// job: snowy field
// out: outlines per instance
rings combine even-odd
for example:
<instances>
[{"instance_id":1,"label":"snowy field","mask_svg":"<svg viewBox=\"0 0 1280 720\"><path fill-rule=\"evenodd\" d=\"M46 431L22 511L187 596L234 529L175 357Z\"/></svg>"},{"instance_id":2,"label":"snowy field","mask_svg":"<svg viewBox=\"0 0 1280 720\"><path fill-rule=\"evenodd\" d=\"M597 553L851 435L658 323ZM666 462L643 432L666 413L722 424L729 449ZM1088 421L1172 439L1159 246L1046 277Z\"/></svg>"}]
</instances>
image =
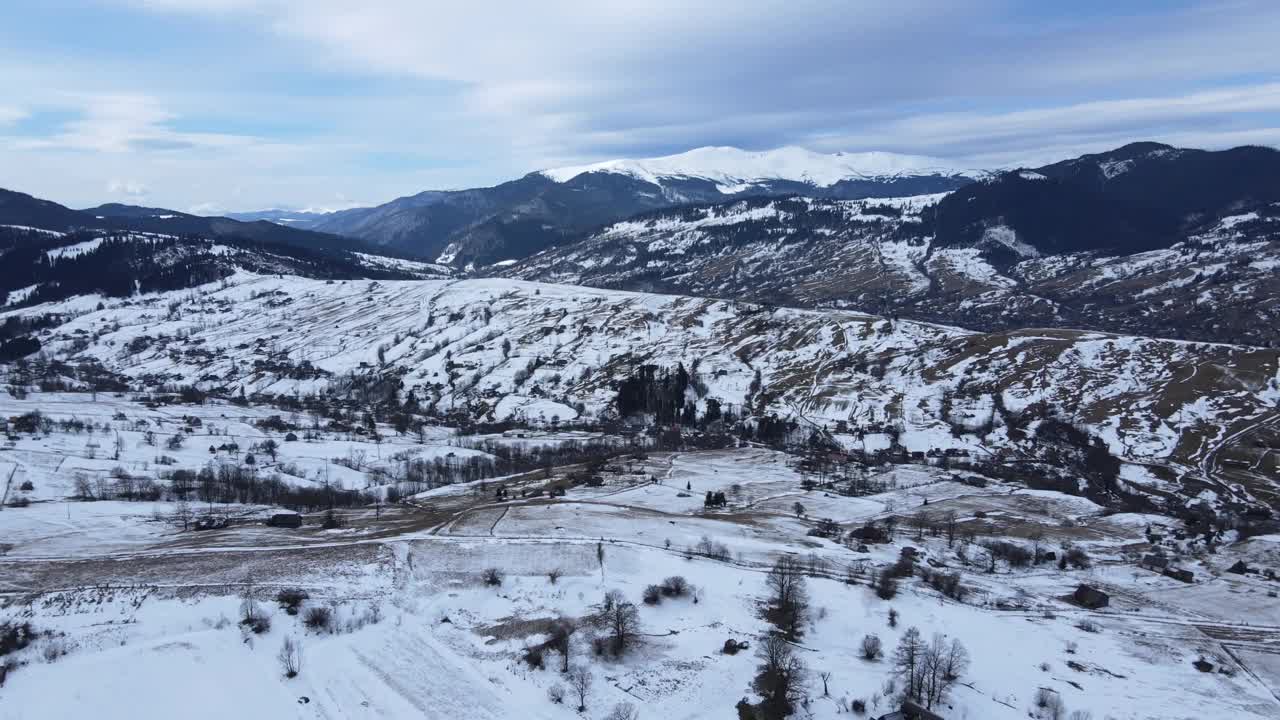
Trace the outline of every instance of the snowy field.
<instances>
[{"instance_id":1,"label":"snowy field","mask_svg":"<svg viewBox=\"0 0 1280 720\"><path fill-rule=\"evenodd\" d=\"M335 486L385 493L402 458L485 455L459 446L449 427L403 436L385 427L381 441L330 430L291 442L260 422L278 415L303 428L313 424L308 416L226 404L148 407L125 396L34 393L25 399L0 398L0 417L14 418L37 409L53 423L48 432L18 433L0 448L0 476L10 505L0 511L0 623L31 625L35 641L5 656L11 667L0 690L0 719L269 718L603 718L619 703L633 703L643 718L734 718L737 700L752 697L760 640L772 627L762 614L768 570L783 555L806 566L811 610L793 650L807 667L796 717L839 718L858 699L872 718L891 711L899 684L890 656L909 627L964 643L972 662L938 710L948 719L997 720L1047 716L1036 697L1047 692L1096 718L1273 718L1280 714L1280 610L1273 581L1225 572L1237 558L1265 567L1280 557L1276 538L1268 536L1183 558L1198 580L1191 585L1136 567L1151 527L1173 522L1162 516L1112 513L1085 499L991 480L983 488L954 482L946 471L922 466L884 466L865 473L883 492L852 498L827 487L804 490L797 458L762 448L624 454L604 472L601 486L571 485L563 497L527 492L559 482L571 468L439 487L413 494L410 502L344 508L344 525L325 530L316 511L297 529L267 527L271 504L191 503L196 517L209 511L233 521L225 528L193 531L177 520L183 504L172 499L84 501L77 490L125 471L136 478L231 464L285 477L293 487ZM985 566L981 543L993 540L1084 550L1093 560L1088 568ZM903 578L894 598L882 600L868 583L910 546L924 568L959 572L968 592L960 603L916 578ZM637 641L621 656L596 655L591 638L608 632L592 622L611 589L638 607ZM574 622L569 659L592 675L583 713L553 650L539 670L522 659L562 619ZM846 531L892 518L898 523L892 542L859 547L813 534L828 519ZM531 431L469 438L520 446L599 440L599 436L573 432ZM686 577L692 592L645 604L645 589L672 576ZM1109 592L1110 606L1089 611L1067 600L1081 582ZM278 656L287 637L300 646L301 672L286 679ZM274 598L284 588L306 591L301 613L289 615ZM880 637L886 656L869 662L859 649L868 633ZM241 623L247 599L270 627L256 634ZM752 645L734 656L720 652L729 638ZM954 516L958 532L951 540L935 523ZM725 507L704 507L706 493L725 493ZM328 624L309 624L314 608L329 609ZM93 434L62 425L71 418L94 426ZM555 685L567 689L562 704L551 701ZM489 567L502 578L498 585L483 581ZM273 457L262 450L267 439L279 440ZM1192 664L1203 659L1215 669L1203 673Z\"/></svg>"}]
</instances>

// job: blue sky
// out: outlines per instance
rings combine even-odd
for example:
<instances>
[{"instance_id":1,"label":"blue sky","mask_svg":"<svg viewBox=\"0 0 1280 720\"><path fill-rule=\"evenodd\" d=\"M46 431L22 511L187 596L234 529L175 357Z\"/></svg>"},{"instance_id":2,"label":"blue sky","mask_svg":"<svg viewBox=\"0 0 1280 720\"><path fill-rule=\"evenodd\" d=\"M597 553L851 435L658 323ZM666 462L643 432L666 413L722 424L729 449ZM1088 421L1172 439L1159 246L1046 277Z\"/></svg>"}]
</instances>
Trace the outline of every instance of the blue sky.
<instances>
[{"instance_id":1,"label":"blue sky","mask_svg":"<svg viewBox=\"0 0 1280 720\"><path fill-rule=\"evenodd\" d=\"M734 145L755 150L797 144L819 151L883 150L938 156L976 167L1047 161L1147 138L1203 148L1280 142L1280 4L1271 0L1015 2L1011 0L778 1L754 0L438 3L416 0L44 0L5 8L0 39L0 185L79 207L113 201L213 212L282 206L334 208L379 202L421 190L494 184L543 167L676 152L703 145Z\"/></svg>"}]
</instances>

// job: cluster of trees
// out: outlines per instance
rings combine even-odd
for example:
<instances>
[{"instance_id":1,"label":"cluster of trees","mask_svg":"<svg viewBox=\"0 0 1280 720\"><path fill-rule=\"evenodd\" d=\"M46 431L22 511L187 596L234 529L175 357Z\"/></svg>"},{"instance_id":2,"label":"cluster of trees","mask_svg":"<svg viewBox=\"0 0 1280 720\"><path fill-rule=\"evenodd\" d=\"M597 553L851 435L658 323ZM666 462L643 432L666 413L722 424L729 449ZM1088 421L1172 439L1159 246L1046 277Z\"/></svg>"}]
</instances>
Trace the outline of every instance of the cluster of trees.
<instances>
[{"instance_id":1,"label":"cluster of trees","mask_svg":"<svg viewBox=\"0 0 1280 720\"><path fill-rule=\"evenodd\" d=\"M903 682L903 691L907 697L930 708L943 701L952 687L969 667L969 656L965 646L957 639L947 640L943 635L935 633L930 642L925 642L918 628L912 626L905 631L893 655L894 668Z\"/></svg>"},{"instance_id":2,"label":"cluster of trees","mask_svg":"<svg viewBox=\"0 0 1280 720\"><path fill-rule=\"evenodd\" d=\"M285 482L277 475L261 476L251 468L234 463L211 463L198 471L176 470L170 476L172 494L180 501L192 498L208 503L233 503L278 505L307 512L328 508L362 506L375 500L358 491L344 489L331 482L324 482L318 487L309 486L299 487Z\"/></svg>"},{"instance_id":3,"label":"cluster of trees","mask_svg":"<svg viewBox=\"0 0 1280 720\"><path fill-rule=\"evenodd\" d=\"M691 383L690 376L682 363L674 370L646 364L641 366L629 377L619 382L615 401L620 417L642 415L652 416L656 423L665 425L679 423L691 426L697 424L696 393L690 393Z\"/></svg>"}]
</instances>

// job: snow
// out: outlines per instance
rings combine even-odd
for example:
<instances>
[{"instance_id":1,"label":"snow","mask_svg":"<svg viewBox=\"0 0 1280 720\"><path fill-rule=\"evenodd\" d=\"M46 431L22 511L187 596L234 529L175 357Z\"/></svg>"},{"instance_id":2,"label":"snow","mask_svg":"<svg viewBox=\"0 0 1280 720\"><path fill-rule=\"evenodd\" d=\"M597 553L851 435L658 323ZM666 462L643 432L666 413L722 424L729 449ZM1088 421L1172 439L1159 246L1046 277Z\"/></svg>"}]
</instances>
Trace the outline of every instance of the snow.
<instances>
[{"instance_id":1,"label":"snow","mask_svg":"<svg viewBox=\"0 0 1280 720\"><path fill-rule=\"evenodd\" d=\"M1037 248L1021 240L1014 229L1004 225L996 225L985 228L980 244L1000 244L1024 258L1038 258L1041 254Z\"/></svg>"},{"instance_id":2,"label":"snow","mask_svg":"<svg viewBox=\"0 0 1280 720\"><path fill-rule=\"evenodd\" d=\"M40 228L30 226L11 224L0 224L0 227L39 233L57 237L61 237L66 235L66 233Z\"/></svg>"},{"instance_id":3,"label":"snow","mask_svg":"<svg viewBox=\"0 0 1280 720\"><path fill-rule=\"evenodd\" d=\"M815 720L841 720L838 699L866 699L873 718L892 709L881 695L893 663L859 658L861 637L875 632L890 653L909 626L962 641L973 661L948 702L947 718L1015 720L1029 716L1038 687L1052 688L1074 709L1120 718L1182 718L1193 712L1249 720L1274 717L1280 672L1268 654L1280 616L1261 579L1217 576L1196 565L1204 580L1193 587L1137 569L1123 555L1161 515L1110 514L1086 499L995 481L981 489L950 481L946 469L914 465L866 469L887 491L861 498L802 488L794 456L756 447L625 455L600 487L570 487L567 497L495 501L485 482L446 486L415 495L413 505L362 510L353 528L321 529L282 530L254 522L221 531L184 532L171 521L172 502L66 502L74 474L121 466L147 474L157 450L141 441L141 420L164 437L191 414L203 419L198 431L175 455L179 467L199 468L214 437L247 445L268 435L253 423L280 410L223 405L147 407L124 396L34 392L24 400L0 395L0 417L38 409L57 420L73 416L111 425L124 439L120 460L85 457L83 434L24 435L0 453L0 478L15 464L36 486L31 506L0 509L0 592L21 592L24 601L0 605L0 621L17 618L56 634L21 652L0 696L0 720L99 718L333 718L578 718L572 703L552 704L546 690L564 680L553 652L545 669L529 669L520 659L526 647L545 639L547 619L581 618L571 657L596 674L586 717L601 717L618 701L642 705L643 716L688 720L724 716L750 690L758 661L754 649L729 657L718 652L728 637L757 644L770 627L760 615L767 568L783 553L825 567L806 581L814 612L796 648L811 671L804 685ZM893 515L905 518L925 511L983 525L983 536L1025 543L1029 530L1043 529L1046 547L1073 541L1096 559L1091 570L1028 569L990 574L964 563L944 536L919 533L904 519L895 542L861 551L808 534L820 517L852 527ZM387 431L383 445L335 436L281 444L279 464L298 464L310 479L324 466L348 488L374 481L374 473L339 474L331 459L363 448L379 473L393 471L401 453L462 453L449 428L438 428L423 442ZM843 577L852 563L888 566L906 544L961 574L970 593L963 603L942 598L916 578L906 578L891 603ZM639 605L642 643L618 660L592 655L587 621L605 591L615 589ZM340 619L333 634L313 631L271 601L286 586L308 590L307 606L329 605ZM689 579L698 593L649 606L638 602L644 587L676 574ZM1082 581L1112 592L1113 607L1092 613L1062 601ZM237 625L246 580L272 628L255 636ZM1213 638L1227 634L1246 673L1200 673L1190 664L1202 654L1235 669ZM302 674L284 679L275 656L286 636L302 642ZM585 434L529 431L527 438L486 437L519 444L582 441ZM603 292L541 286L556 302L599 302ZM729 556L720 562L686 552L704 539L727 546ZM551 410L556 402L512 394L498 407ZM1274 539L1259 537L1240 550L1259 560L1276 551ZM275 508L218 505L219 513L261 519ZM249 281L224 290L247 303L262 288ZM928 427L910 417L902 439L911 448ZM724 492L730 504L723 511L703 508L706 492ZM477 576L488 566L506 575L500 587L486 587ZM1100 346L1083 359L1093 367L1108 361ZM1236 546L1222 545L1214 562L1229 563ZM830 697L822 695L821 671L831 671ZM889 607L901 614L897 628L884 623ZM429 524L417 519L427 506L437 508ZM1102 632L1084 632L1081 620L1099 623ZM436 293L448 283L422 282ZM402 296L408 284L387 284Z\"/></svg>"},{"instance_id":4,"label":"snow","mask_svg":"<svg viewBox=\"0 0 1280 720\"><path fill-rule=\"evenodd\" d=\"M104 240L104 238L94 238L94 239L77 243L70 245L53 249L46 252L46 256L51 260L70 257L74 258L80 255L92 252L98 248Z\"/></svg>"},{"instance_id":5,"label":"snow","mask_svg":"<svg viewBox=\"0 0 1280 720\"><path fill-rule=\"evenodd\" d=\"M11 305L18 305L26 301L39 286L39 284L34 284L9 291L6 306Z\"/></svg>"},{"instance_id":6,"label":"snow","mask_svg":"<svg viewBox=\"0 0 1280 720\"><path fill-rule=\"evenodd\" d=\"M366 266L382 269L387 269L420 274L427 277L452 276L453 270L443 265L359 252L352 253Z\"/></svg>"},{"instance_id":7,"label":"snow","mask_svg":"<svg viewBox=\"0 0 1280 720\"><path fill-rule=\"evenodd\" d=\"M659 185L664 178L688 177L707 179L717 183L724 194L741 192L755 182L766 180L786 180L826 187L848 179L891 177L918 174L964 174L938 158L880 152L821 154L797 147L787 147L761 152L752 152L730 147L703 147L675 155L645 159L618 159L586 165L543 170L542 174L558 182L566 182L584 173L601 172L627 175Z\"/></svg>"},{"instance_id":8,"label":"snow","mask_svg":"<svg viewBox=\"0 0 1280 720\"><path fill-rule=\"evenodd\" d=\"M1100 163L1099 167L1103 174L1104 178L1110 180L1131 170L1134 165L1134 160L1128 158L1127 160L1111 161Z\"/></svg>"}]
</instances>

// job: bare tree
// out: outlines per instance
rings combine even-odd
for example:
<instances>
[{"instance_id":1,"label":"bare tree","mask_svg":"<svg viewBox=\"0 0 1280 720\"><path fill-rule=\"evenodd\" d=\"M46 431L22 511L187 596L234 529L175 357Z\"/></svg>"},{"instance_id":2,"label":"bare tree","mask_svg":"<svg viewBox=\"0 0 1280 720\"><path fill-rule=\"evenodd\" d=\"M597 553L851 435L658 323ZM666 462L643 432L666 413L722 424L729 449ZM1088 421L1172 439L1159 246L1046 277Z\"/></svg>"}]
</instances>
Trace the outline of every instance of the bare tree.
<instances>
[{"instance_id":1,"label":"bare tree","mask_svg":"<svg viewBox=\"0 0 1280 720\"><path fill-rule=\"evenodd\" d=\"M301 667L301 644L291 636L286 635L283 639L277 658L286 677L291 679L299 674Z\"/></svg>"},{"instance_id":2,"label":"bare tree","mask_svg":"<svg viewBox=\"0 0 1280 720\"><path fill-rule=\"evenodd\" d=\"M808 594L802 568L799 561L789 556L781 556L766 577L766 586L770 594L765 617L781 630L789 640L799 639L803 632L803 623L808 613Z\"/></svg>"},{"instance_id":3,"label":"bare tree","mask_svg":"<svg viewBox=\"0 0 1280 720\"><path fill-rule=\"evenodd\" d=\"M823 684L823 697L829 697L829 681L832 677L832 673L826 670L819 672L819 676Z\"/></svg>"},{"instance_id":4,"label":"bare tree","mask_svg":"<svg viewBox=\"0 0 1280 720\"><path fill-rule=\"evenodd\" d=\"M567 677L571 690L578 699L578 712L586 712L586 700L589 695L594 680L594 676L589 668L583 665L577 665L570 668Z\"/></svg>"},{"instance_id":5,"label":"bare tree","mask_svg":"<svg viewBox=\"0 0 1280 720\"><path fill-rule=\"evenodd\" d=\"M1042 560L1042 555L1041 544L1045 538L1045 534L1042 530L1038 529L1031 533L1028 537L1033 542L1033 564L1039 564Z\"/></svg>"},{"instance_id":6,"label":"bare tree","mask_svg":"<svg viewBox=\"0 0 1280 720\"><path fill-rule=\"evenodd\" d=\"M611 608L603 613L599 621L609 634L611 651L617 655L623 654L633 642L639 631L639 612L633 603L625 602L614 602Z\"/></svg>"},{"instance_id":7,"label":"bare tree","mask_svg":"<svg viewBox=\"0 0 1280 720\"><path fill-rule=\"evenodd\" d=\"M802 689L806 669L803 663L794 653L792 645L782 635L771 633L764 638L760 648L761 665L752 686L762 699L760 707L766 717L780 720L791 713Z\"/></svg>"},{"instance_id":8,"label":"bare tree","mask_svg":"<svg viewBox=\"0 0 1280 720\"><path fill-rule=\"evenodd\" d=\"M912 626L905 631L894 653L894 668L905 684L904 691L908 697L917 700L922 698L924 666L924 657L926 646L918 629Z\"/></svg>"},{"instance_id":9,"label":"bare tree","mask_svg":"<svg viewBox=\"0 0 1280 720\"><path fill-rule=\"evenodd\" d=\"M631 703L627 702L623 702L615 705L608 715L603 720L638 720L639 716L639 710Z\"/></svg>"},{"instance_id":10,"label":"bare tree","mask_svg":"<svg viewBox=\"0 0 1280 720\"><path fill-rule=\"evenodd\" d=\"M621 590L613 589L606 592L600 607L605 613L611 610L615 605L626 602L625 596Z\"/></svg>"},{"instance_id":11,"label":"bare tree","mask_svg":"<svg viewBox=\"0 0 1280 720\"><path fill-rule=\"evenodd\" d=\"M182 523L183 530L187 532L191 520L194 514L189 504L184 499L175 505L174 516L174 520Z\"/></svg>"},{"instance_id":12,"label":"bare tree","mask_svg":"<svg viewBox=\"0 0 1280 720\"><path fill-rule=\"evenodd\" d=\"M546 646L561 653L562 659L561 672L568 673L570 666L571 637L577 628L573 620L561 618L552 625L549 633L549 637L546 642Z\"/></svg>"},{"instance_id":13,"label":"bare tree","mask_svg":"<svg viewBox=\"0 0 1280 720\"><path fill-rule=\"evenodd\" d=\"M944 518L944 528L949 549L953 547L956 539L957 529L957 514L953 511L948 511Z\"/></svg>"}]
</instances>

